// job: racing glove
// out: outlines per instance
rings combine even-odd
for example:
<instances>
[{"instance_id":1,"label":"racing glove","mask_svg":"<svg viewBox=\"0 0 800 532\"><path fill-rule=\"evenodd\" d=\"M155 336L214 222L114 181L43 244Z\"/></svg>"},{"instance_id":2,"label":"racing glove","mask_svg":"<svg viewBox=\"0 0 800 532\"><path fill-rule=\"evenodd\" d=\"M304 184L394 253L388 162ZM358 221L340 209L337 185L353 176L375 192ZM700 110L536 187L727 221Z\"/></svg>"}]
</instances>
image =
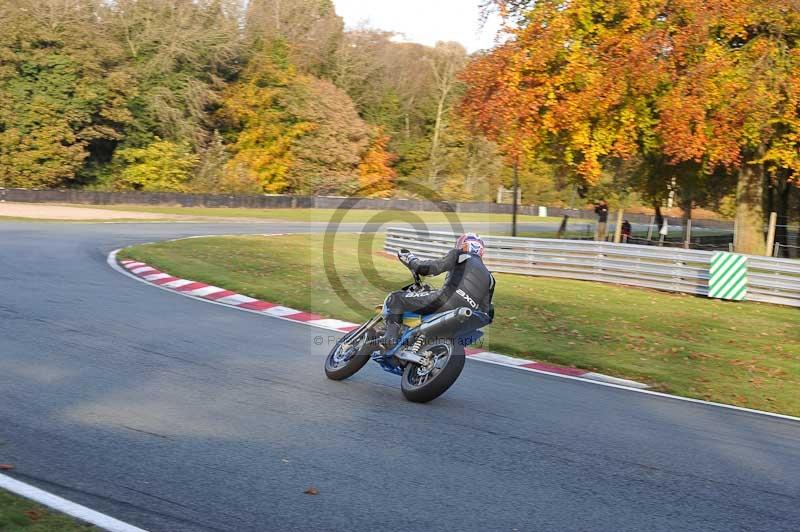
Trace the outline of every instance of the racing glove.
<instances>
[{"instance_id":1,"label":"racing glove","mask_svg":"<svg viewBox=\"0 0 800 532\"><path fill-rule=\"evenodd\" d=\"M418 260L416 256L411 252L407 249L403 248L404 249L400 249L397 255L399 260L408 267L413 269L413 263Z\"/></svg>"}]
</instances>

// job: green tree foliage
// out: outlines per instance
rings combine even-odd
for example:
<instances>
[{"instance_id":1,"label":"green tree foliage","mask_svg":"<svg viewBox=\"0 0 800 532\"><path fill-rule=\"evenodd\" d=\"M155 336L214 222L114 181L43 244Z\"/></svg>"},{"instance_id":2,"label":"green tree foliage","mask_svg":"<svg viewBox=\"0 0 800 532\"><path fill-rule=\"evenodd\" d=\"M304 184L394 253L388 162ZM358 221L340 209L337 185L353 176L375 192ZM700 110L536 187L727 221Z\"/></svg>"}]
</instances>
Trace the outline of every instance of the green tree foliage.
<instances>
[{"instance_id":1,"label":"green tree foliage","mask_svg":"<svg viewBox=\"0 0 800 532\"><path fill-rule=\"evenodd\" d=\"M153 143L143 148L126 148L117 150L114 157L123 167L116 182L119 188L146 191L189 192L189 184L198 161L198 157L192 152L188 144L180 144L164 140L156 139Z\"/></svg>"},{"instance_id":2,"label":"green tree foliage","mask_svg":"<svg viewBox=\"0 0 800 532\"><path fill-rule=\"evenodd\" d=\"M226 81L235 75L241 50L241 41L238 31L238 3L228 0L165 1L161 0L116 0L108 4L106 14L109 31L125 52L128 69L135 81L136 93L127 103L134 118L125 138L125 145L143 146L156 136L177 142L189 143L195 150L207 143L214 125L210 119Z\"/></svg>"},{"instance_id":3,"label":"green tree foliage","mask_svg":"<svg viewBox=\"0 0 800 532\"><path fill-rule=\"evenodd\" d=\"M458 74L469 58L457 43L440 43L432 47L396 41L391 33L363 28L346 31L330 0L0 0L0 164L0 186L88 186L98 189L180 190L210 192L334 194L418 194L401 190L404 182L418 192L423 186L458 199L490 199L507 172L499 146L458 120L455 106L464 88Z\"/></svg>"},{"instance_id":4,"label":"green tree foliage","mask_svg":"<svg viewBox=\"0 0 800 532\"><path fill-rule=\"evenodd\" d=\"M245 29L248 45L257 49L262 45L277 39L287 43L291 61L302 70L316 76L329 76L334 61L334 57L342 39L344 25L342 19L336 13L332 0L250 0L247 4Z\"/></svg>"},{"instance_id":5,"label":"green tree foliage","mask_svg":"<svg viewBox=\"0 0 800 532\"><path fill-rule=\"evenodd\" d=\"M92 2L68 3L52 0L0 0L0 156L0 185L8 187L49 187L66 186L78 182L80 171L104 143L117 141L122 135L122 127L131 120L125 104L130 90L130 79L120 67L121 59L120 49L95 27L98 5Z\"/></svg>"},{"instance_id":6,"label":"green tree foliage","mask_svg":"<svg viewBox=\"0 0 800 532\"><path fill-rule=\"evenodd\" d=\"M219 132L215 130L207 142L200 149L198 153L198 164L189 185L192 191L202 193L211 193L224 192L221 181L222 181L227 163L230 158L228 151L225 146L223 139Z\"/></svg>"}]
</instances>

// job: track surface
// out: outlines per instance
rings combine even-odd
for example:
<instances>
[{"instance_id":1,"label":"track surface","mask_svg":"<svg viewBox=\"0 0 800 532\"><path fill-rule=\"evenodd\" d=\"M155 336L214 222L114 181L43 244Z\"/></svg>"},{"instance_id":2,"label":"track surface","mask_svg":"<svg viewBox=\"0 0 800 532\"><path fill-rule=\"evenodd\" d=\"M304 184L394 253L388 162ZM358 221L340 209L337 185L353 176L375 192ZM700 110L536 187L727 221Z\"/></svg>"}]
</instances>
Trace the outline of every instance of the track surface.
<instances>
[{"instance_id":1,"label":"track surface","mask_svg":"<svg viewBox=\"0 0 800 532\"><path fill-rule=\"evenodd\" d=\"M16 464L15 477L152 531L385 530L692 531L797 531L800 527L800 423L469 362L456 386L433 404L416 406L401 399L398 380L371 364L349 382L326 381L321 364L327 346L315 346L314 336L330 334L309 327L207 304L144 286L110 269L105 262L108 251L128 244L197 234L278 232L320 230L320 225L66 224L0 223L0 461ZM320 489L317 497L302 494L309 485Z\"/></svg>"}]
</instances>

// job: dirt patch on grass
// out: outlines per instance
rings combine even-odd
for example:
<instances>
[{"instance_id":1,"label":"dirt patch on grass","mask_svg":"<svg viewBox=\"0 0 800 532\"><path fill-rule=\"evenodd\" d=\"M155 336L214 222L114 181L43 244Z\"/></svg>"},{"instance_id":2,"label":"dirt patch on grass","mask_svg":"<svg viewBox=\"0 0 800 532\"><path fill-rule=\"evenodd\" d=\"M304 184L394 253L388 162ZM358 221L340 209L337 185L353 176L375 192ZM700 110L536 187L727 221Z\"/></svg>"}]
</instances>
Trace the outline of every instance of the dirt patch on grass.
<instances>
[{"instance_id":1,"label":"dirt patch on grass","mask_svg":"<svg viewBox=\"0 0 800 532\"><path fill-rule=\"evenodd\" d=\"M55 220L72 220L77 221L100 220L134 219L151 220L162 220L166 217L162 214L122 211L115 211L83 207L77 207L49 204L18 203L2 202L0 206L0 216L9 217ZM174 215L170 218L180 218L180 215Z\"/></svg>"}]
</instances>

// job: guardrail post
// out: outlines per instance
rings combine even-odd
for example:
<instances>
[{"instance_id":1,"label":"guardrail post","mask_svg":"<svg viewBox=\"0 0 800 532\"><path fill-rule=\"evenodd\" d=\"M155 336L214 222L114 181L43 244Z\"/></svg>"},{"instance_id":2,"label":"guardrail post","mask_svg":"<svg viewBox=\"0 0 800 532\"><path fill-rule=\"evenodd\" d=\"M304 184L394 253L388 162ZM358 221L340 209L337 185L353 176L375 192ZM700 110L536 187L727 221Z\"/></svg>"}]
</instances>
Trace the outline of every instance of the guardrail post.
<instances>
[{"instance_id":1,"label":"guardrail post","mask_svg":"<svg viewBox=\"0 0 800 532\"><path fill-rule=\"evenodd\" d=\"M777 220L777 212L770 212L768 231L765 252L765 256L769 256L773 249L775 241L775 236Z\"/></svg>"},{"instance_id":2,"label":"guardrail post","mask_svg":"<svg viewBox=\"0 0 800 532\"><path fill-rule=\"evenodd\" d=\"M519 188L518 167L518 163L515 159L515 162L513 172L513 194L512 217L512 236L515 237L517 236L517 219L519 199Z\"/></svg>"},{"instance_id":3,"label":"guardrail post","mask_svg":"<svg viewBox=\"0 0 800 532\"><path fill-rule=\"evenodd\" d=\"M773 254L772 256L776 258L779 258L780 256L780 249L781 245L779 242L775 242L774 245Z\"/></svg>"},{"instance_id":4,"label":"guardrail post","mask_svg":"<svg viewBox=\"0 0 800 532\"><path fill-rule=\"evenodd\" d=\"M653 233L653 228L655 224L655 216L651 216L650 221L648 226L647 241L651 241Z\"/></svg>"}]
</instances>

